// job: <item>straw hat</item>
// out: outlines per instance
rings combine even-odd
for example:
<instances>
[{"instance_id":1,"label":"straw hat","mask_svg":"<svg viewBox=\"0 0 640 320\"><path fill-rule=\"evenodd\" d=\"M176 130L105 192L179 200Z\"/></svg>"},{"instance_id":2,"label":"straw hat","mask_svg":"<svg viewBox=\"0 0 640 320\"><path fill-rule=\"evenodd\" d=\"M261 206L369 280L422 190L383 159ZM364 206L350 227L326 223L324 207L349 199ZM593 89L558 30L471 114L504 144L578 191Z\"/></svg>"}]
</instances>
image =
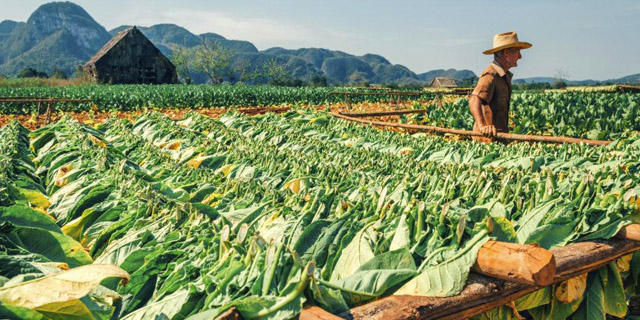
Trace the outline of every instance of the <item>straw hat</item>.
<instances>
[{"instance_id":1,"label":"straw hat","mask_svg":"<svg viewBox=\"0 0 640 320\"><path fill-rule=\"evenodd\" d=\"M495 35L493 39L493 48L488 50L483 51L483 54L489 55L504 49L509 48L517 48L526 49L532 47L532 44L527 42L520 42L516 32L508 32Z\"/></svg>"}]
</instances>

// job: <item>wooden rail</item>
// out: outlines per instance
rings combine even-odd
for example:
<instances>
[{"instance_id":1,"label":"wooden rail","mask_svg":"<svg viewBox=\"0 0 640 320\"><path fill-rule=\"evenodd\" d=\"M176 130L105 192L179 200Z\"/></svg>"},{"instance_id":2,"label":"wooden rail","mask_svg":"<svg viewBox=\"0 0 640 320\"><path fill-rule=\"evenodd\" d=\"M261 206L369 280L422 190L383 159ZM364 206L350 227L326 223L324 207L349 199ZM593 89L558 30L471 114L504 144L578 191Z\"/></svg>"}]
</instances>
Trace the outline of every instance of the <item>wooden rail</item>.
<instances>
[{"instance_id":1,"label":"wooden rail","mask_svg":"<svg viewBox=\"0 0 640 320\"><path fill-rule=\"evenodd\" d=\"M458 129L451 129L432 126L419 125L396 123L362 119L341 114L332 111L331 115L338 118L370 125L386 127L391 127L408 129L417 131L421 131L454 134L464 136L469 136L484 137L481 133L473 131ZM530 135L516 134L498 132L495 138L502 140L524 141L533 142L558 143L569 143L593 145L606 145L612 142L610 141L583 139L567 137Z\"/></svg>"},{"instance_id":2,"label":"wooden rail","mask_svg":"<svg viewBox=\"0 0 640 320\"><path fill-rule=\"evenodd\" d=\"M446 298L440 298L409 296L390 296L353 309L339 316L349 319L383 319L394 320L417 319L464 319L487 311L517 299L541 288L516 282L494 279L472 273L464 290L457 296ZM582 274L595 270L609 262L640 249L639 241L613 239L605 242L586 242L571 244L561 248L552 250L556 260L556 274L553 279L552 284L558 283Z\"/></svg>"}]
</instances>

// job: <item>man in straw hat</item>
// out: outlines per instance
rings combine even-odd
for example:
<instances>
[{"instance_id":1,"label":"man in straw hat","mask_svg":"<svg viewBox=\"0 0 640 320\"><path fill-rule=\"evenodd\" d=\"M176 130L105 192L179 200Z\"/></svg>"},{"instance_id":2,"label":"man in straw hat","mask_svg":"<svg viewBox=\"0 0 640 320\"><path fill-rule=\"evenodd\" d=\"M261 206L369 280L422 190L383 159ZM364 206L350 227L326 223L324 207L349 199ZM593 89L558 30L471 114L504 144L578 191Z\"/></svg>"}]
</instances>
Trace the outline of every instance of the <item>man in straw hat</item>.
<instances>
[{"instance_id":1,"label":"man in straw hat","mask_svg":"<svg viewBox=\"0 0 640 320\"><path fill-rule=\"evenodd\" d=\"M529 43L519 41L516 32L508 32L495 35L493 41L493 48L482 52L487 55L494 54L494 60L480 75L478 83L470 97L469 102L470 110L474 118L475 122L473 130L481 133L486 137L474 137L474 140L485 142L491 142L497 132L508 132L508 117L511 94L511 85L512 73L508 70L517 66L517 61L522 58L519 50L529 48L533 45Z\"/></svg>"}]
</instances>

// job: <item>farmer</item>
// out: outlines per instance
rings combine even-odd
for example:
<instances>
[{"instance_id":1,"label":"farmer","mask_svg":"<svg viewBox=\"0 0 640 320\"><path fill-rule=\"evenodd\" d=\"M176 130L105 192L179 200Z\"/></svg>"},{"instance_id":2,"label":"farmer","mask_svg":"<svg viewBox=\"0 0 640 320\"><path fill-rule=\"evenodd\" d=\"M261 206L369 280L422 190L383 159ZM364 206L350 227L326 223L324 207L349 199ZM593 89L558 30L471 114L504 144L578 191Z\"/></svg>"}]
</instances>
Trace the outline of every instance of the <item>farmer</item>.
<instances>
[{"instance_id":1,"label":"farmer","mask_svg":"<svg viewBox=\"0 0 640 320\"><path fill-rule=\"evenodd\" d=\"M518 41L517 32L508 32L495 35L493 41L493 48L482 52L487 55L494 54L494 60L482 73L479 78L478 83L471 95L469 99L469 105L470 111L474 118L475 122L473 130L482 133L483 137L474 137L474 140L485 142L491 142L497 132L508 132L508 117L511 94L511 85L512 73L508 70L517 66L517 61L522 58L519 50L530 48L533 44Z\"/></svg>"}]
</instances>

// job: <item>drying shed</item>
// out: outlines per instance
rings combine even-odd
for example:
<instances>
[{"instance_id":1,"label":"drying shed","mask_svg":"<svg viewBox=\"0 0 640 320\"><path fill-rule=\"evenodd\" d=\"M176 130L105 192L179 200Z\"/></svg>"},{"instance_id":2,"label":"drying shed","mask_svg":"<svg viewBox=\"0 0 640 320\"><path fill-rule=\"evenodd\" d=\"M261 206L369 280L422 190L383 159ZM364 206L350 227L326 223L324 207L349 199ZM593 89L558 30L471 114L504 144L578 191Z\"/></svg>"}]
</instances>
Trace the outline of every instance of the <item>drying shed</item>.
<instances>
[{"instance_id":1,"label":"drying shed","mask_svg":"<svg viewBox=\"0 0 640 320\"><path fill-rule=\"evenodd\" d=\"M429 86L431 87L450 88L457 88L458 86L454 78L448 77L435 77L431 82Z\"/></svg>"},{"instance_id":2,"label":"drying shed","mask_svg":"<svg viewBox=\"0 0 640 320\"><path fill-rule=\"evenodd\" d=\"M175 66L141 32L135 26L118 33L93 56L83 67L85 74L100 83L115 84L156 84L177 83L177 75Z\"/></svg>"}]
</instances>

